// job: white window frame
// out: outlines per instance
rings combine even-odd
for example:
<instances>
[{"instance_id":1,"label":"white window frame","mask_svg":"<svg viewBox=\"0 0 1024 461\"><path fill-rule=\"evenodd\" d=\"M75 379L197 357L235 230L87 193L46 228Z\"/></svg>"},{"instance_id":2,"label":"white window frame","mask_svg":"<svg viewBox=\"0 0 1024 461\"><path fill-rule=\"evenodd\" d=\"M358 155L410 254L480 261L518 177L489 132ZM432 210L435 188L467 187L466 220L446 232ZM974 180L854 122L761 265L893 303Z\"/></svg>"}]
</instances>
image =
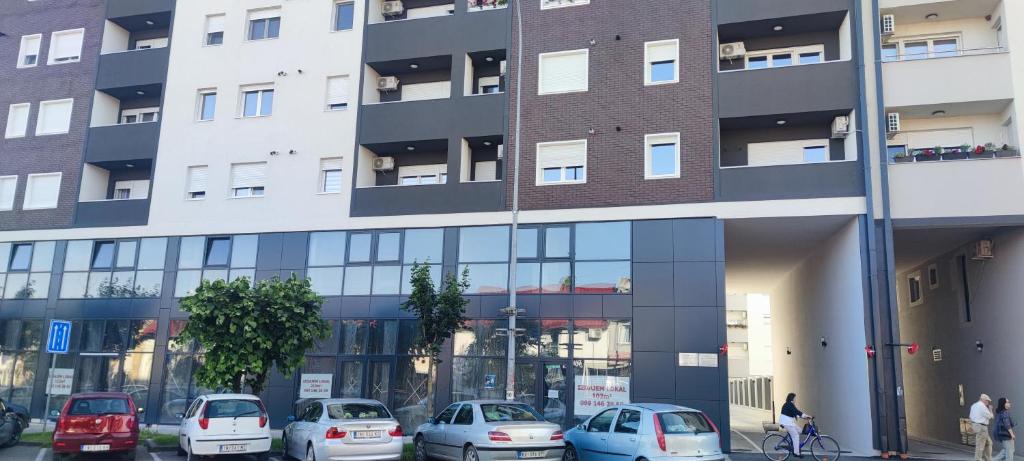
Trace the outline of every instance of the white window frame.
<instances>
[{"instance_id":1,"label":"white window frame","mask_svg":"<svg viewBox=\"0 0 1024 461\"><path fill-rule=\"evenodd\" d=\"M908 274L907 279L908 299L909 307L915 307L924 303L925 296L924 295L924 283L923 283L921 271L918 271ZM916 279L919 289L919 294L918 299L914 301L911 289L911 285Z\"/></svg>"},{"instance_id":2,"label":"white window frame","mask_svg":"<svg viewBox=\"0 0 1024 461\"><path fill-rule=\"evenodd\" d=\"M186 195L185 197L187 201L198 201L205 200L209 192L209 165L191 165L186 168ZM199 169L203 169L206 183L203 188L194 188L191 180L193 171ZM196 196L192 194L202 193L202 196Z\"/></svg>"},{"instance_id":3,"label":"white window frame","mask_svg":"<svg viewBox=\"0 0 1024 461\"><path fill-rule=\"evenodd\" d=\"M82 55L82 48L84 47L85 29L83 28L79 28L77 29L73 29L58 31L54 31L51 35L50 45L47 62L48 65L68 64L80 62ZM54 48L57 43L57 37L63 35L68 35L75 34L80 32L82 36L82 41L76 58L63 61L54 61L55 54L55 50Z\"/></svg>"},{"instance_id":4,"label":"white window frame","mask_svg":"<svg viewBox=\"0 0 1024 461\"><path fill-rule=\"evenodd\" d=\"M216 120L216 113L217 101L214 102L214 116L208 119L203 118L205 103L204 96L212 94L215 96L215 99L219 99L219 95L216 88L208 88L204 89L197 90L196 114L195 118L197 122L208 122Z\"/></svg>"},{"instance_id":5,"label":"white window frame","mask_svg":"<svg viewBox=\"0 0 1024 461\"><path fill-rule=\"evenodd\" d=\"M26 182L26 187L24 196L22 210L28 210L54 209L59 206L60 192L60 187L62 180L62 172L55 172L53 173L46 173L28 174ZM45 206L33 207L28 205L31 201L31 194L30 196L31 188L31 184L34 178L43 177L47 176L55 176L58 178L57 195L57 199L53 205L54 206Z\"/></svg>"},{"instance_id":6,"label":"white window frame","mask_svg":"<svg viewBox=\"0 0 1024 461\"><path fill-rule=\"evenodd\" d=\"M429 164L425 165L398 166L398 179L397 186L439 185L446 184L447 180L447 164ZM414 178L418 181L414 184L406 184L402 181L407 178ZM422 182L426 178L434 178L434 182Z\"/></svg>"},{"instance_id":7,"label":"white window frame","mask_svg":"<svg viewBox=\"0 0 1024 461\"><path fill-rule=\"evenodd\" d=\"M27 136L28 125L31 112L31 103L16 103L9 106L7 122L5 129L5 139L21 138ZM14 117L15 109L25 108L26 112L25 115L24 122L21 126L16 127ZM18 128L21 131L13 131L14 128Z\"/></svg>"},{"instance_id":8,"label":"white window frame","mask_svg":"<svg viewBox=\"0 0 1024 461\"><path fill-rule=\"evenodd\" d=\"M231 199L248 199L261 198L265 197L266 185L267 162L245 162L231 164L229 171L229 190ZM251 164L261 164L264 166L263 177L264 183L261 185L242 187L234 187L234 175L235 167L241 165L249 165ZM243 190L248 191L247 195L238 195L238 192Z\"/></svg>"},{"instance_id":9,"label":"white window frame","mask_svg":"<svg viewBox=\"0 0 1024 461\"><path fill-rule=\"evenodd\" d=\"M589 91L589 48L578 49L543 53L538 54L538 95L567 94L583 92ZM586 65L584 71L585 76L583 89L579 89L558 91L546 91L542 88L544 65L545 58L555 57L578 54L581 53L586 57Z\"/></svg>"},{"instance_id":10,"label":"white window frame","mask_svg":"<svg viewBox=\"0 0 1024 461\"><path fill-rule=\"evenodd\" d=\"M963 56L963 38L962 34L956 33L945 33L941 34L931 34L915 36L908 36L895 38L885 45L897 45L897 56L895 60L889 60L883 62L894 62L922 60ZM955 40L957 49L955 56L934 56L935 52L934 46L936 41L942 41L945 40ZM912 43L921 42L926 42L928 51L922 58L914 59L907 59L906 49L905 47L908 42Z\"/></svg>"},{"instance_id":11,"label":"white window frame","mask_svg":"<svg viewBox=\"0 0 1024 461\"><path fill-rule=\"evenodd\" d=\"M74 99L70 98L65 99L42 101L39 104L39 108L37 116L35 135L40 136L67 134L70 130L71 119L74 114ZM64 102L70 103L71 109L69 113L68 128L63 131L46 132L40 131L41 124L40 123L43 118L44 107L61 103L66 103Z\"/></svg>"},{"instance_id":12,"label":"white window frame","mask_svg":"<svg viewBox=\"0 0 1024 461\"><path fill-rule=\"evenodd\" d=\"M7 181L13 180L14 187L11 191L11 194L9 198L9 203L5 204L1 199L0 202L0 211L10 211L14 209L14 203L17 190L18 182L18 175L7 175L5 176L0 176L0 185ZM2 186L0 187L0 192L2 192ZM0 194L0 199L4 198Z\"/></svg>"},{"instance_id":13,"label":"white window frame","mask_svg":"<svg viewBox=\"0 0 1024 461\"><path fill-rule=\"evenodd\" d=\"M749 51L744 57L744 70L760 70L758 69L750 69L749 63L751 58L765 57L767 60L768 68L775 68L774 63L774 56L779 55L786 54L790 55L791 65L780 67L791 67L803 65L815 65L813 64L800 64L799 60L801 54L813 53L816 52L821 54L821 60L818 64L827 62L825 58L825 51L823 43L805 46L781 48L765 50Z\"/></svg>"},{"instance_id":14,"label":"white window frame","mask_svg":"<svg viewBox=\"0 0 1024 461\"><path fill-rule=\"evenodd\" d=\"M576 140L558 141L537 143L535 147L536 173L535 181L537 186L550 186L580 184L585 184L589 176L588 165L589 147L587 139L580 139ZM565 171L567 167L575 166L577 165L561 165L561 180L552 182L544 182L544 172L545 168L542 164L541 159L541 152L543 148L551 146L567 145L582 144L584 153L582 160L583 175L584 179L580 180L565 180Z\"/></svg>"},{"instance_id":15,"label":"white window frame","mask_svg":"<svg viewBox=\"0 0 1024 461\"><path fill-rule=\"evenodd\" d=\"M259 42L267 40L274 40L280 38L280 25L283 24L282 9L280 6L271 6L273 7L251 9L247 11L244 27L244 32L245 42ZM277 18L279 21L279 26L278 35L274 37L265 36L261 38L251 38L251 30L253 21L267 20L269 25L269 19ZM268 15L264 12L276 12L276 15ZM269 26L264 31L269 33Z\"/></svg>"},{"instance_id":16,"label":"white window frame","mask_svg":"<svg viewBox=\"0 0 1024 461\"><path fill-rule=\"evenodd\" d=\"M212 47L221 46L224 44L226 23L226 13L218 13L216 14L212 14L206 15L206 19L204 25L204 33L202 39L202 46L207 47ZM221 43L217 44L213 44L209 43L209 39L210 33L221 32ZM210 30L210 22L212 18L216 18L219 17L221 21L221 26L220 30ZM248 29L245 34L248 35Z\"/></svg>"},{"instance_id":17,"label":"white window frame","mask_svg":"<svg viewBox=\"0 0 1024 461\"><path fill-rule=\"evenodd\" d=\"M146 179L140 180L130 180L116 181L114 187L114 195L112 200L142 200L148 198L150 180ZM128 190L128 197L124 198L117 197L118 192L124 190Z\"/></svg>"},{"instance_id":18,"label":"white window frame","mask_svg":"<svg viewBox=\"0 0 1024 461\"><path fill-rule=\"evenodd\" d=\"M680 52L679 43L679 39L664 40L645 42L644 47L644 74L645 86L652 86L678 83L680 78L679 57ZM665 81L652 81L652 70L654 62L650 59L650 51L652 47L663 46L661 45L672 44L675 49L675 53L673 61L673 79Z\"/></svg>"},{"instance_id":19,"label":"white window frame","mask_svg":"<svg viewBox=\"0 0 1024 461\"><path fill-rule=\"evenodd\" d=\"M803 139L788 141L753 142L746 144L747 160L747 165L723 166L718 167L722 169L757 168L779 166L812 165L812 164L833 163L856 161L856 158L845 158L842 160L831 160L831 140L826 138L818 139ZM786 152L793 150L792 161L780 162L771 162L751 164L751 145L763 145L764 144L790 144L789 148ZM810 147L820 147L825 146L826 156L826 161L809 163L804 161L804 149ZM795 151L799 148L799 157L798 161Z\"/></svg>"},{"instance_id":20,"label":"white window frame","mask_svg":"<svg viewBox=\"0 0 1024 461\"><path fill-rule=\"evenodd\" d=\"M349 75L334 75L332 76L328 76L326 80L324 109L326 112L345 111L351 106L351 80ZM343 107L336 108L332 108L330 88L331 88L331 79L342 79L346 87L346 96ZM338 3L352 3L347 1L346 1Z\"/></svg>"},{"instance_id":21,"label":"white window frame","mask_svg":"<svg viewBox=\"0 0 1024 461\"><path fill-rule=\"evenodd\" d=\"M17 68L30 68L38 66L41 54L42 34L33 34L22 36L19 48ZM36 58L34 64L24 64L25 59L28 55L26 47L26 42L32 39L37 40L35 54Z\"/></svg>"},{"instance_id":22,"label":"white window frame","mask_svg":"<svg viewBox=\"0 0 1024 461\"><path fill-rule=\"evenodd\" d=\"M540 0L540 10L555 9L576 6L588 5L590 2L590 0Z\"/></svg>"},{"instance_id":23,"label":"white window frame","mask_svg":"<svg viewBox=\"0 0 1024 461\"><path fill-rule=\"evenodd\" d=\"M343 165L338 168L324 168L324 161L336 161L340 164L343 160L343 157L325 157L320 159L318 183L318 194L325 195L332 195L341 194L344 189L344 176L341 177L341 182L337 191L326 191L326 179L328 171L337 171L342 175L344 171Z\"/></svg>"},{"instance_id":24,"label":"white window frame","mask_svg":"<svg viewBox=\"0 0 1024 461\"><path fill-rule=\"evenodd\" d=\"M354 0L335 0L332 4L332 10L330 30L332 32L345 32L354 30L357 24L356 7ZM337 23L338 7L343 4L351 4L353 8L353 23L351 28L347 29L336 29Z\"/></svg>"},{"instance_id":25,"label":"white window frame","mask_svg":"<svg viewBox=\"0 0 1024 461\"><path fill-rule=\"evenodd\" d=\"M644 160L645 180L659 179L678 178L681 176L681 157L680 132L674 132L672 133L662 133L645 135L644 142ZM653 161L652 154L652 146L663 144L675 144L674 169L674 173L670 174L656 175L652 172Z\"/></svg>"},{"instance_id":26,"label":"white window frame","mask_svg":"<svg viewBox=\"0 0 1024 461\"><path fill-rule=\"evenodd\" d=\"M266 115L261 115L264 98L264 92L271 91L274 93L274 99L276 103L277 93L274 84L257 84L253 85L247 85L241 86L238 94L239 98L238 118L254 118L269 117L273 115L273 107L271 113ZM245 95L250 92L259 92L256 109L256 115L245 116L245 108L246 101ZM275 104L272 101L272 106Z\"/></svg>"},{"instance_id":27,"label":"white window frame","mask_svg":"<svg viewBox=\"0 0 1024 461\"><path fill-rule=\"evenodd\" d=\"M119 124L128 124L151 123L159 122L160 108L158 107L152 107L122 110L119 122ZM149 121L142 121L142 116L146 114L153 114L154 116L153 120ZM129 116L136 116L136 122L127 122L125 118Z\"/></svg>"},{"instance_id":28,"label":"white window frame","mask_svg":"<svg viewBox=\"0 0 1024 461\"><path fill-rule=\"evenodd\" d=\"M158 38L145 39L137 40L133 49L134 50L140 50L153 49L166 48L169 43L169 37L156 37Z\"/></svg>"}]
</instances>

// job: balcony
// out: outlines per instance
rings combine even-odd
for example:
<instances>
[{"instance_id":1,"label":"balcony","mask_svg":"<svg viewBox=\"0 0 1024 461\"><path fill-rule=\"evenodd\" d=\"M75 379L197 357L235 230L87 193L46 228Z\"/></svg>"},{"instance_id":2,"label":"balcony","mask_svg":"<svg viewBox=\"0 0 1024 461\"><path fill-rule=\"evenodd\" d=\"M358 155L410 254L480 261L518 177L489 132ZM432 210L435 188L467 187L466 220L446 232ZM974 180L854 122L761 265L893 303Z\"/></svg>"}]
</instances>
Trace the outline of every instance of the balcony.
<instances>
[{"instance_id":1,"label":"balcony","mask_svg":"<svg viewBox=\"0 0 1024 461\"><path fill-rule=\"evenodd\" d=\"M84 161L91 163L122 162L137 160L152 160L156 158L159 140L160 123L145 123L122 124L90 128Z\"/></svg>"},{"instance_id":2,"label":"balcony","mask_svg":"<svg viewBox=\"0 0 1024 461\"><path fill-rule=\"evenodd\" d=\"M963 55L947 57L886 62L883 66L884 91L886 107L892 109L909 107L965 103L980 101L1011 101L1014 96L1011 63L1009 54L1005 52L990 52L982 54L970 54L965 50Z\"/></svg>"},{"instance_id":3,"label":"balcony","mask_svg":"<svg viewBox=\"0 0 1024 461\"><path fill-rule=\"evenodd\" d=\"M879 0L879 6L881 14L895 14L897 18L897 28L901 23L905 23L915 18L922 19L929 14L938 14L940 19L960 19L970 17L983 17L992 13L998 7L1001 0Z\"/></svg>"},{"instance_id":4,"label":"balcony","mask_svg":"<svg viewBox=\"0 0 1024 461\"><path fill-rule=\"evenodd\" d=\"M419 101L369 104L361 107L361 122L359 128L360 143L369 144L398 141L410 139L431 139L446 135L477 136L485 136L504 132L506 127L504 115L505 99L503 94L487 94L473 96Z\"/></svg>"},{"instance_id":5,"label":"balcony","mask_svg":"<svg viewBox=\"0 0 1024 461\"><path fill-rule=\"evenodd\" d=\"M99 65L96 88L105 91L128 87L137 87L157 85L162 86L166 80L169 58L169 47L137 50L101 55Z\"/></svg>"},{"instance_id":6,"label":"balcony","mask_svg":"<svg viewBox=\"0 0 1024 461\"><path fill-rule=\"evenodd\" d=\"M357 188L353 190L351 216L386 216L420 214L435 214L496 211L504 209L504 193L505 183L501 181L489 182L453 182L441 185L403 187L383 187Z\"/></svg>"},{"instance_id":7,"label":"balcony","mask_svg":"<svg viewBox=\"0 0 1024 461\"><path fill-rule=\"evenodd\" d=\"M790 0L773 2L761 0L729 0L715 2L717 6L717 19L719 24L737 23L764 20L772 20L785 17L844 10L849 10L852 6L850 0Z\"/></svg>"},{"instance_id":8,"label":"balcony","mask_svg":"<svg viewBox=\"0 0 1024 461\"><path fill-rule=\"evenodd\" d=\"M890 165L888 169L893 219L980 216L1024 215L1024 204L1019 200L1020 192L1024 187L1024 165L1019 157L978 160L942 161L919 162Z\"/></svg>"},{"instance_id":9,"label":"balcony","mask_svg":"<svg viewBox=\"0 0 1024 461\"><path fill-rule=\"evenodd\" d=\"M723 72L719 74L719 116L725 118L769 115L777 113L793 113L840 110L848 110L857 106L857 76L854 63L849 60L791 67Z\"/></svg>"},{"instance_id":10,"label":"balcony","mask_svg":"<svg viewBox=\"0 0 1024 461\"><path fill-rule=\"evenodd\" d=\"M79 202L75 216L75 227L106 227L147 225L150 203L149 199L141 200L118 200L83 202Z\"/></svg>"},{"instance_id":11,"label":"balcony","mask_svg":"<svg viewBox=\"0 0 1024 461\"><path fill-rule=\"evenodd\" d=\"M505 31L510 30L511 22L508 8L486 8L482 10L477 7L469 8L465 0L454 1L447 6L453 9L453 14L445 14L437 16L384 21L382 16L376 21L373 16L381 11L372 9L375 0L370 2L370 19L365 32L365 62L374 62L449 54L456 50L473 51L508 48L509 38ZM406 6L414 3L406 0Z\"/></svg>"},{"instance_id":12,"label":"balcony","mask_svg":"<svg viewBox=\"0 0 1024 461\"><path fill-rule=\"evenodd\" d=\"M158 13L168 13L174 10L175 0L107 0L107 18L111 19L128 17L140 15L150 15Z\"/></svg>"}]
</instances>

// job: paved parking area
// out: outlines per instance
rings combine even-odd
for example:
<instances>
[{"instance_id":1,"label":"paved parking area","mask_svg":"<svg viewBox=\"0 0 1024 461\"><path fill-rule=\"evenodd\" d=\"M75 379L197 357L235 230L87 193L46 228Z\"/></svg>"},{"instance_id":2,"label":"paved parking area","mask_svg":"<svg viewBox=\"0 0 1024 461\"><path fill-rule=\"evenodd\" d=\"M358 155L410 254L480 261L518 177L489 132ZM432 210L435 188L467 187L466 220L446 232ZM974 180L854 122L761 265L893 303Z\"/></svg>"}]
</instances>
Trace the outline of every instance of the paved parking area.
<instances>
[{"instance_id":1,"label":"paved parking area","mask_svg":"<svg viewBox=\"0 0 1024 461\"><path fill-rule=\"evenodd\" d=\"M7 461L49 461L52 457L50 450L32 446L17 446L5 449L0 449L0 460ZM174 451L151 453L140 447L137 452L137 461L183 461L187 458L178 456ZM90 456L76 456L73 461L107 461L115 459L109 455L98 454ZM256 457L246 456L232 456L228 457L217 457L217 461L255 461ZM271 457L271 461L281 461L280 456Z\"/></svg>"}]
</instances>

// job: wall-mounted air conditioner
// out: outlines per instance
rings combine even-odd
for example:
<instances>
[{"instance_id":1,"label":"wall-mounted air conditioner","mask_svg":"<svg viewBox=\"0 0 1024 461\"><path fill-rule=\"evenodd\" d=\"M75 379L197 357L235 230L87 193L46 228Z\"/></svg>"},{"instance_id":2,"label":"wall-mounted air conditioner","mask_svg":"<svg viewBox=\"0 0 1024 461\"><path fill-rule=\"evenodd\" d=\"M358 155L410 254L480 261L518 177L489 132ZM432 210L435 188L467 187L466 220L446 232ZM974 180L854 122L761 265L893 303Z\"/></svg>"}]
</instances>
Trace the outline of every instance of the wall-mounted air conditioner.
<instances>
[{"instance_id":1,"label":"wall-mounted air conditioner","mask_svg":"<svg viewBox=\"0 0 1024 461\"><path fill-rule=\"evenodd\" d=\"M719 52L719 56L720 60L730 60L744 57L746 53L744 42L735 42L731 43L725 43L720 45Z\"/></svg>"},{"instance_id":2,"label":"wall-mounted air conditioner","mask_svg":"<svg viewBox=\"0 0 1024 461\"><path fill-rule=\"evenodd\" d=\"M891 14L881 15L880 31L883 37L891 36L895 34L895 16Z\"/></svg>"},{"instance_id":3,"label":"wall-mounted air conditioner","mask_svg":"<svg viewBox=\"0 0 1024 461\"><path fill-rule=\"evenodd\" d=\"M397 90L399 85L399 81L397 77L393 76L386 76L377 78L377 91L393 91Z\"/></svg>"},{"instance_id":4,"label":"wall-mounted air conditioner","mask_svg":"<svg viewBox=\"0 0 1024 461\"><path fill-rule=\"evenodd\" d=\"M403 14L404 10L404 3L400 0L388 0L382 2L381 11L384 16L397 16Z\"/></svg>"},{"instance_id":5,"label":"wall-mounted air conditioner","mask_svg":"<svg viewBox=\"0 0 1024 461\"><path fill-rule=\"evenodd\" d=\"M900 113L887 113L886 118L886 132L887 138L891 139L901 132L901 128Z\"/></svg>"},{"instance_id":6,"label":"wall-mounted air conditioner","mask_svg":"<svg viewBox=\"0 0 1024 461\"><path fill-rule=\"evenodd\" d=\"M838 116L833 120L832 127L832 138L839 139L845 138L849 135L850 131L850 120L848 116Z\"/></svg>"},{"instance_id":7,"label":"wall-mounted air conditioner","mask_svg":"<svg viewBox=\"0 0 1024 461\"><path fill-rule=\"evenodd\" d=\"M374 171L390 171L394 170L395 166L395 161L394 157L378 157L373 159L373 164L372 166Z\"/></svg>"},{"instance_id":8,"label":"wall-mounted air conditioner","mask_svg":"<svg viewBox=\"0 0 1024 461\"><path fill-rule=\"evenodd\" d=\"M975 243L972 259L979 260L989 260L994 258L994 254L993 241L990 239L981 239Z\"/></svg>"}]
</instances>

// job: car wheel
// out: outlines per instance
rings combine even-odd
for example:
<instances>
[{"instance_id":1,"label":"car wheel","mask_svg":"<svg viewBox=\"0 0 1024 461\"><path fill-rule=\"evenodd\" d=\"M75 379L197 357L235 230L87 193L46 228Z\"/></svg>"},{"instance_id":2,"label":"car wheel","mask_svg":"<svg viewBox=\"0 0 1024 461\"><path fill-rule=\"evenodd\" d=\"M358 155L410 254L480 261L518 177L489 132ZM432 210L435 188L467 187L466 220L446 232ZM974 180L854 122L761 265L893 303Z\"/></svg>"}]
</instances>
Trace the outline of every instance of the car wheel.
<instances>
[{"instance_id":1,"label":"car wheel","mask_svg":"<svg viewBox=\"0 0 1024 461\"><path fill-rule=\"evenodd\" d=\"M562 460L565 461L579 461L578 454L575 449L572 445L566 445L563 455Z\"/></svg>"},{"instance_id":2,"label":"car wheel","mask_svg":"<svg viewBox=\"0 0 1024 461\"><path fill-rule=\"evenodd\" d=\"M282 459L287 460L292 459L288 452L289 442L286 434L282 433Z\"/></svg>"},{"instance_id":3,"label":"car wheel","mask_svg":"<svg viewBox=\"0 0 1024 461\"><path fill-rule=\"evenodd\" d=\"M179 444L176 450L176 455L180 457L182 456L186 456L187 454L186 450L182 448L181 449L180 442L179 440Z\"/></svg>"},{"instance_id":4,"label":"car wheel","mask_svg":"<svg viewBox=\"0 0 1024 461\"><path fill-rule=\"evenodd\" d=\"M415 461L428 461L429 459L426 451L426 447L424 437L418 434L414 440L414 457Z\"/></svg>"},{"instance_id":5,"label":"car wheel","mask_svg":"<svg viewBox=\"0 0 1024 461\"><path fill-rule=\"evenodd\" d=\"M191 445L190 441L188 441L186 449L186 460L188 461L192 461L196 459L196 457L192 452Z\"/></svg>"},{"instance_id":6,"label":"car wheel","mask_svg":"<svg viewBox=\"0 0 1024 461\"><path fill-rule=\"evenodd\" d=\"M305 461L316 461L316 457L315 452L312 445L309 445L307 448Z\"/></svg>"},{"instance_id":7,"label":"car wheel","mask_svg":"<svg viewBox=\"0 0 1024 461\"><path fill-rule=\"evenodd\" d=\"M464 451L463 461L480 461L478 453L476 449L471 445L466 447Z\"/></svg>"}]
</instances>

